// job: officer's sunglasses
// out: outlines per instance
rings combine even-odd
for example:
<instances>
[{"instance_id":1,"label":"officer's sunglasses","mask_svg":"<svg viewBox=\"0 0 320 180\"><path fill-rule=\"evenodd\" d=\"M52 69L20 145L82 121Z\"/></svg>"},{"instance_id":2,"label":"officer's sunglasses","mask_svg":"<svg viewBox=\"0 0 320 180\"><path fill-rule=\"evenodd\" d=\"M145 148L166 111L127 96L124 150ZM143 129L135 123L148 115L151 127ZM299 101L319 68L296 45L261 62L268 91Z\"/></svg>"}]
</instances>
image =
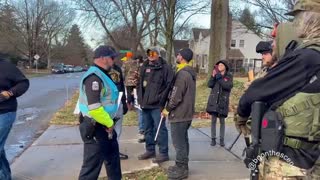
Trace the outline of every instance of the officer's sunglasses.
<instances>
[{"instance_id":1,"label":"officer's sunglasses","mask_svg":"<svg viewBox=\"0 0 320 180\"><path fill-rule=\"evenodd\" d=\"M149 51L147 55L150 57L154 57L158 55L158 53L154 51Z\"/></svg>"}]
</instances>

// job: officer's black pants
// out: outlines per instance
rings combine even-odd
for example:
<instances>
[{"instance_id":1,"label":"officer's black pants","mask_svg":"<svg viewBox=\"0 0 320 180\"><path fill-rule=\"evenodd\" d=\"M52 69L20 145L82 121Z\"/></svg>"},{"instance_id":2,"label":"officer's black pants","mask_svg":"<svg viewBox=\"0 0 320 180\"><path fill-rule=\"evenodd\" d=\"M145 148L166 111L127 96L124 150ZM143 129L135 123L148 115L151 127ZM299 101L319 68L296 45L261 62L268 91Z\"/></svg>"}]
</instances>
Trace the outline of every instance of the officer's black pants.
<instances>
[{"instance_id":1,"label":"officer's black pants","mask_svg":"<svg viewBox=\"0 0 320 180\"><path fill-rule=\"evenodd\" d=\"M83 164L80 173L79 180L94 180L98 179L102 165L104 162L108 177L108 180L121 180L122 176L121 174L121 170L119 154L119 148L115 131L113 131L113 137L110 141L104 127L99 124L95 125L94 138L88 138L88 129L93 128L89 121L85 120L80 125L80 132L82 139L84 143L84 149Z\"/></svg>"}]
</instances>

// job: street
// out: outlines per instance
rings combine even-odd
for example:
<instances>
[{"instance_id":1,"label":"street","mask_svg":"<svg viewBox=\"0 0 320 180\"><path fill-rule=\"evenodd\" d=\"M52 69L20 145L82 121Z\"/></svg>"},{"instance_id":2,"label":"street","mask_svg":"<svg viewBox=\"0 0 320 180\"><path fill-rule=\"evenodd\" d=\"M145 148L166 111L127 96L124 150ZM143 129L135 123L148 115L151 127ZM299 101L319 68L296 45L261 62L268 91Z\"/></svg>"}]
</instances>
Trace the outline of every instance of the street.
<instances>
[{"instance_id":1,"label":"street","mask_svg":"<svg viewBox=\"0 0 320 180\"><path fill-rule=\"evenodd\" d=\"M37 137L48 127L51 118L57 110L63 106L67 99L71 98L74 91L78 88L80 81L82 73L74 73L70 74L60 74L34 78L30 78L30 87L26 94L19 98L18 99L18 105L17 117L12 129L7 140L5 148L8 159L11 164L13 159L26 149L33 141Z\"/></svg>"}]
</instances>

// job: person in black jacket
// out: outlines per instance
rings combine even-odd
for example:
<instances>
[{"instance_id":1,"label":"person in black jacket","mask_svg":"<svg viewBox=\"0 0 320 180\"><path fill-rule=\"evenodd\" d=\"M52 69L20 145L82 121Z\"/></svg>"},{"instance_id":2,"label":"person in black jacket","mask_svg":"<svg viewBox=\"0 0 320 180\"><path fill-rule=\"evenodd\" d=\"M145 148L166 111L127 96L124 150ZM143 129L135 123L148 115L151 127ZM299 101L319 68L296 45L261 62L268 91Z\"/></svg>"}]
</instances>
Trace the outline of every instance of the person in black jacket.
<instances>
[{"instance_id":1,"label":"person in black jacket","mask_svg":"<svg viewBox=\"0 0 320 180\"><path fill-rule=\"evenodd\" d=\"M155 142L154 140L157 128L161 120L161 112L165 106L166 102L168 98L169 91L174 77L173 71L166 61L160 57L160 52L159 48L151 48L147 50L148 60L145 61L140 69L140 77L137 90L138 90L138 101L142 109L143 117L145 128L146 152L138 157L141 160L147 159L155 157ZM153 162L156 163L160 163L169 160L168 153L168 132L165 123L161 123L159 134L157 141L159 148L159 154Z\"/></svg>"},{"instance_id":2,"label":"person in black jacket","mask_svg":"<svg viewBox=\"0 0 320 180\"><path fill-rule=\"evenodd\" d=\"M6 158L4 147L6 140L14 122L16 117L17 105L17 100L16 98L24 94L28 90L29 86L29 81L18 68L14 65L0 58L0 117L0 180L11 180L11 172L8 160Z\"/></svg>"},{"instance_id":3,"label":"person in black jacket","mask_svg":"<svg viewBox=\"0 0 320 180\"><path fill-rule=\"evenodd\" d=\"M229 98L231 90L233 86L233 75L229 72L229 68L228 64L226 60L222 60L217 62L215 67L212 73L212 75L208 83L208 87L212 89L209 98L207 105L207 112L212 116L211 137L212 139L211 146L216 146L216 123L218 117L220 120L220 146L224 146L225 123L225 119L228 115L229 109Z\"/></svg>"}]
</instances>

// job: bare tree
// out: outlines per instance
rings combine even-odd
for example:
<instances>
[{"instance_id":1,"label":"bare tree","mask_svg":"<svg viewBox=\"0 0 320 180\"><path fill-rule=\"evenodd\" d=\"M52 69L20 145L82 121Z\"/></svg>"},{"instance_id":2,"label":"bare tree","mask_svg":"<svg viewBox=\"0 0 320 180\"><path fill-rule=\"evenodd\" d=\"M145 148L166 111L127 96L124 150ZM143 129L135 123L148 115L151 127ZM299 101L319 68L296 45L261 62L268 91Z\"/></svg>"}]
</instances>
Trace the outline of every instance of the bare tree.
<instances>
[{"instance_id":1,"label":"bare tree","mask_svg":"<svg viewBox=\"0 0 320 180\"><path fill-rule=\"evenodd\" d=\"M47 58L47 68L50 68L51 64L52 51L52 47L54 40L55 40L64 33L67 32L75 16L74 12L68 5L63 3L59 3L52 1L50 5L49 4L50 9L50 13L49 11L48 14L44 19L43 23L44 38L45 42L43 47Z\"/></svg>"},{"instance_id":2,"label":"bare tree","mask_svg":"<svg viewBox=\"0 0 320 180\"><path fill-rule=\"evenodd\" d=\"M143 48L141 42L144 38L148 36L148 33L145 33L149 25L153 21L150 17L153 7L154 0L150 1L140 0L99 0L95 1L91 0L81 0L76 2L82 12L86 13L89 18L95 22L99 23L105 31L109 38L115 46L116 48L120 49L120 46L116 39L113 36L112 31L116 30L118 27L127 26L130 30L133 41L132 51L135 53L139 47Z\"/></svg>"},{"instance_id":3,"label":"bare tree","mask_svg":"<svg viewBox=\"0 0 320 180\"><path fill-rule=\"evenodd\" d=\"M214 0L212 4L211 5L211 23L210 42L209 63L209 68L208 79L211 75L211 73L214 67L214 64L221 59L226 59L227 55L227 48L228 50L227 43L227 32L229 13L229 0Z\"/></svg>"},{"instance_id":4,"label":"bare tree","mask_svg":"<svg viewBox=\"0 0 320 180\"><path fill-rule=\"evenodd\" d=\"M173 63L172 58L173 41L176 37L184 28L188 23L193 16L197 14L203 14L208 13L208 9L210 2L205 0L206 1L184 0L161 0L161 19L160 23L161 31L164 35L166 42L165 48L167 51L167 58L168 62ZM176 23L180 21L182 23Z\"/></svg>"}]
</instances>

